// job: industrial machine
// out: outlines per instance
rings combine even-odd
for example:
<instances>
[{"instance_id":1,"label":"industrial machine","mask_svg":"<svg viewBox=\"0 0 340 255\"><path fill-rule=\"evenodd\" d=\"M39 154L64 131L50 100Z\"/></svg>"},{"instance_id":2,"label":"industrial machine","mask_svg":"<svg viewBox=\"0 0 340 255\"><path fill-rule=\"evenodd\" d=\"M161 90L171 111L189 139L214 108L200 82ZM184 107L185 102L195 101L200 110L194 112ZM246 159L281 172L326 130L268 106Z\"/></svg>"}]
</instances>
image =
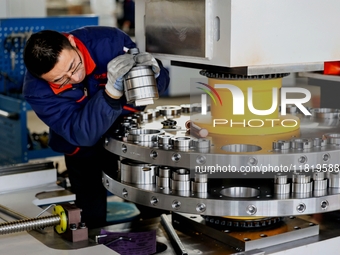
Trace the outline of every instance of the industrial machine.
<instances>
[{"instance_id":1,"label":"industrial machine","mask_svg":"<svg viewBox=\"0 0 340 255\"><path fill-rule=\"evenodd\" d=\"M107 137L104 147L121 158L119 173L103 173L103 183L109 191L129 201L154 208L172 211L172 225L180 231L224 243L224 249L208 250L211 254L303 254L338 253L339 231L338 219L340 206L339 111L335 108L308 108L303 105L310 100L310 91L296 86L291 88L281 87L282 79L290 73L322 72L325 61L336 61L340 59L339 35L333 31L332 24L338 24L340 19L337 13L340 8L340 3L336 1L226 0L196 0L186 1L142 0L136 2L136 39L140 50L153 53L155 57L171 61L172 65L197 69L203 79L191 79L189 84L182 84L191 88L191 101L181 105L163 105L126 117L117 131ZM298 97L289 97L294 92Z\"/></svg>"},{"instance_id":2,"label":"industrial machine","mask_svg":"<svg viewBox=\"0 0 340 255\"><path fill-rule=\"evenodd\" d=\"M332 29L339 23L340 2L336 0L319 1L315 0L177 0L137 0L136 5L136 41L141 52L150 52L157 58L170 62L172 66L196 69L201 74L201 78L190 79L190 83L181 85L190 87L191 99L187 104L150 106L143 112L137 112L125 117L119 128L107 136L103 146L109 151L121 157L120 168L103 173L103 184L107 190L125 200L156 209L171 211L171 225L163 214L161 218L163 228L153 222L146 222L151 229L157 229L157 241L168 244L169 237L173 242L162 254L242 254L247 255L282 254L338 254L340 235L339 213L340 207L340 156L339 109L326 107L310 108L303 105L311 99L309 91L298 86L290 88L282 87L282 81L290 72L309 77L309 73L323 77L322 70L325 61L338 61L340 57L340 35ZM112 250L95 242L93 237L99 233L89 233L89 240L72 244L66 242L53 232L47 230L47 235L31 232L25 235L9 234L0 239L0 250L7 254L23 254L29 252L36 254L59 254L61 249L66 254L115 254ZM26 215L32 217L42 210L32 203L37 193L50 187L47 181L23 189L1 191L0 204L20 212L27 210ZM60 226L61 213L46 217L53 220L52 225ZM113 231L132 230L125 225L110 226ZM46 204L64 202L65 197L58 201L45 201ZM83 224L75 227L83 232ZM10 253L8 246L16 247ZM13 176L1 176L2 180ZM293 92L299 97L290 97ZM332 81L337 81L337 77L332 77ZM34 244L26 248L26 243Z\"/></svg>"}]
</instances>

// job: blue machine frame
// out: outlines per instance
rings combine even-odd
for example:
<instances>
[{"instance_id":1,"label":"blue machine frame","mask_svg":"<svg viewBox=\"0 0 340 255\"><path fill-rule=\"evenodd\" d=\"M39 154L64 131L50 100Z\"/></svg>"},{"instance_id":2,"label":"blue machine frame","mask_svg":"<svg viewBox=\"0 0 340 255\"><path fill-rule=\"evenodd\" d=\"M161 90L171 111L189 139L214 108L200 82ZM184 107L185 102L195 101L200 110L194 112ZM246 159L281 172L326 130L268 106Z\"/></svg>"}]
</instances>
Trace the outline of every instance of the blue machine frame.
<instances>
[{"instance_id":1,"label":"blue machine frame","mask_svg":"<svg viewBox=\"0 0 340 255\"><path fill-rule=\"evenodd\" d=\"M5 165L19 163L24 163L32 159L42 158L56 156L60 155L49 148L33 150L28 148L29 141L28 140L29 134L27 128L27 111L31 110L29 105L21 96L21 92L24 76L26 70L22 59L24 45L30 34L41 30L48 29L65 32L84 26L94 25L98 25L98 17L91 15L82 15L80 16L67 16L39 18L18 18L0 19L0 131L0 165Z\"/></svg>"}]
</instances>

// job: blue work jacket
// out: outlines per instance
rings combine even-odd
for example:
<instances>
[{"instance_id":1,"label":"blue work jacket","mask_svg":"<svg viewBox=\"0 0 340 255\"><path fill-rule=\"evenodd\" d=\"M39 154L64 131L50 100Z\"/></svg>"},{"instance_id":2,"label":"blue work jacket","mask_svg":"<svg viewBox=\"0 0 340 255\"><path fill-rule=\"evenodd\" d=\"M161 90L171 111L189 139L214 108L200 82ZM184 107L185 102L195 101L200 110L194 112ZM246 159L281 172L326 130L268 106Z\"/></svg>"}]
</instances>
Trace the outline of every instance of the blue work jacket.
<instances>
[{"instance_id":1,"label":"blue work jacket","mask_svg":"<svg viewBox=\"0 0 340 255\"><path fill-rule=\"evenodd\" d=\"M115 100L106 95L105 89L105 85L107 81L107 65L111 60L119 55L125 54L124 47L129 48L135 48L136 46L129 36L117 28L96 26L90 26L74 30L67 33L74 35L78 49L85 55L92 59L93 71L85 76L87 77L79 84L69 84L60 89L55 89L47 82L32 75L27 71L25 75L23 87L23 94L25 99L30 105L39 118L50 128L49 146L55 151L70 155L88 156L104 135L110 128L118 117L128 113L121 109L126 105L126 100L124 96L119 100ZM158 60L161 70L159 77L156 79L160 95L166 90L169 84L169 76L168 72ZM85 66L88 62L87 59L84 63Z\"/></svg>"}]
</instances>

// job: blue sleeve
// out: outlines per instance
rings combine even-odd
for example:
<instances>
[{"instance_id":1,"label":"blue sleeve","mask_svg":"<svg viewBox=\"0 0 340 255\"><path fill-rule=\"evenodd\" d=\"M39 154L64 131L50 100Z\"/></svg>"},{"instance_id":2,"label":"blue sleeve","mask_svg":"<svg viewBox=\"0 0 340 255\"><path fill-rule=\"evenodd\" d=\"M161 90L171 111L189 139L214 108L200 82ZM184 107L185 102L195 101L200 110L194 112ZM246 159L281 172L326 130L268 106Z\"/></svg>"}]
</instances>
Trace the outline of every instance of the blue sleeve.
<instances>
[{"instance_id":1,"label":"blue sleeve","mask_svg":"<svg viewBox=\"0 0 340 255\"><path fill-rule=\"evenodd\" d=\"M105 91L104 90L100 90L90 99L84 104L78 103L71 99L70 99L56 95L52 92L48 93L49 88L43 89L42 85L49 86L47 83L33 77L30 82L26 77L24 85L24 96L27 102L28 102L39 118L57 134L73 145L78 146L91 146L97 143L100 138L111 126L120 114L122 110L120 100L115 100L108 103L108 102L104 95ZM45 91L45 93L30 89L25 90L25 88L34 87L34 86Z\"/></svg>"},{"instance_id":2,"label":"blue sleeve","mask_svg":"<svg viewBox=\"0 0 340 255\"><path fill-rule=\"evenodd\" d=\"M159 93L160 96L165 93L165 92L168 88L170 81L169 71L165 68L160 60L156 59L160 68L160 74L156 80L157 80L157 84Z\"/></svg>"}]
</instances>

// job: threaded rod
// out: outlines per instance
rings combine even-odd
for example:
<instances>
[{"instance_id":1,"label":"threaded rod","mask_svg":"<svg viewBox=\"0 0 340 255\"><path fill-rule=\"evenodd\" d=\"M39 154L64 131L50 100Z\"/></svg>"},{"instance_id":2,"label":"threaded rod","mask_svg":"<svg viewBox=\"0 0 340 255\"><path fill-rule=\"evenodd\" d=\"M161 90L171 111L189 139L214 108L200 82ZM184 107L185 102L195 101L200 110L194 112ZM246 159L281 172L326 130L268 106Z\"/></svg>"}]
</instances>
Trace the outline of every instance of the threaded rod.
<instances>
[{"instance_id":1,"label":"threaded rod","mask_svg":"<svg viewBox=\"0 0 340 255\"><path fill-rule=\"evenodd\" d=\"M0 235L13 233L17 232L26 231L53 226L60 224L60 217L57 215L53 215L51 216L45 216L37 218L19 220L10 222L2 223L0 223Z\"/></svg>"}]
</instances>

